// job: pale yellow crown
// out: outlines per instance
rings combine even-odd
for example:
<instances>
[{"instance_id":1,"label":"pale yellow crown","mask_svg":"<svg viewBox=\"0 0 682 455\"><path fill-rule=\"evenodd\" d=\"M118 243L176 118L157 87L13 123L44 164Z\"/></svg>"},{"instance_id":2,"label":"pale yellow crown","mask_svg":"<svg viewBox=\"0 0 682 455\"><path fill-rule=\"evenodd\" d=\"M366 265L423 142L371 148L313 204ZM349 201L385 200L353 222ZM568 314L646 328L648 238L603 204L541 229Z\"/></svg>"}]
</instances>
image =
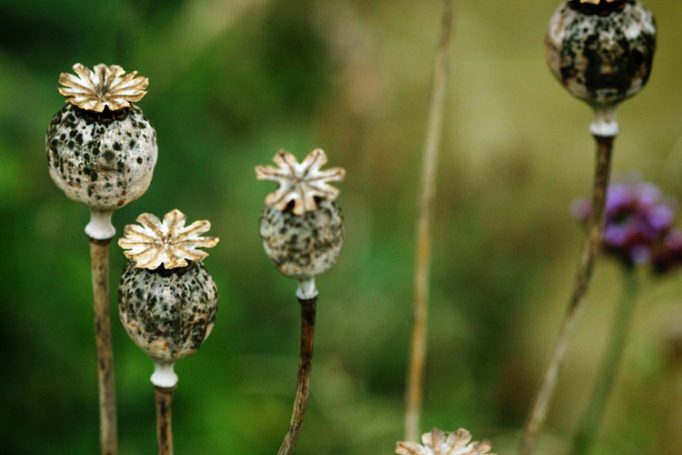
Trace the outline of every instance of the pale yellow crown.
<instances>
[{"instance_id":1,"label":"pale yellow crown","mask_svg":"<svg viewBox=\"0 0 682 455\"><path fill-rule=\"evenodd\" d=\"M153 270L163 265L165 269L171 269L189 266L189 261L201 261L209 254L199 249L214 247L220 240L216 237L204 237L200 235L210 230L210 222L206 220L197 221L185 227L186 217L181 211L174 209L165 215L162 221L153 214L143 213L137 219L138 225L132 224L125 227L123 236L118 242L119 246L125 250L124 255L135 263L136 268Z\"/></svg>"},{"instance_id":2,"label":"pale yellow crown","mask_svg":"<svg viewBox=\"0 0 682 455\"><path fill-rule=\"evenodd\" d=\"M127 74L121 66L113 65L97 64L92 71L82 64L78 63L72 66L76 75L68 73L60 73L59 82L63 86L58 89L68 102L82 109L101 113L105 108L114 111L129 107L130 103L139 101L146 95L149 82L146 77L138 76L137 70Z\"/></svg>"}]
</instances>

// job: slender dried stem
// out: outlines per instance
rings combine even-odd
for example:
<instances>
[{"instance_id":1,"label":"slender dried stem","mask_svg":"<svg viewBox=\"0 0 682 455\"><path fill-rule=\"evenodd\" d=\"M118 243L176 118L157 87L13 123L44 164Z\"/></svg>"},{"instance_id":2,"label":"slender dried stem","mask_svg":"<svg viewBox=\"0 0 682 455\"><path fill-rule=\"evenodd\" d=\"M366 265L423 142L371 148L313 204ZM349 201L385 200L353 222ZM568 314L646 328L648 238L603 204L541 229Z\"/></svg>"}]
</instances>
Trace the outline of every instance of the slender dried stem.
<instances>
[{"instance_id":1,"label":"slender dried stem","mask_svg":"<svg viewBox=\"0 0 682 455\"><path fill-rule=\"evenodd\" d=\"M116 402L115 390L109 302L109 247L110 239L104 240L98 240L90 238L90 247L95 325L96 351L97 357L100 419L100 435L101 455L115 455L117 451L117 435Z\"/></svg>"},{"instance_id":2,"label":"slender dried stem","mask_svg":"<svg viewBox=\"0 0 682 455\"><path fill-rule=\"evenodd\" d=\"M297 386L296 394L288 431L278 451L278 455L287 455L292 453L299 438L302 425L309 397L309 391L311 378L314 338L317 296L310 298L298 298L301 308L301 323L300 346L298 365Z\"/></svg>"},{"instance_id":3,"label":"slender dried stem","mask_svg":"<svg viewBox=\"0 0 682 455\"><path fill-rule=\"evenodd\" d=\"M444 0L440 39L434 69L433 90L430 105L422 165L418 210L414 288L413 321L411 340L406 393L405 440L416 441L418 437L423 396L423 385L426 350L429 291L428 287L431 261L431 245L432 225L436 188L437 160L443 126L443 116L445 101L448 55L453 20L454 0Z\"/></svg>"},{"instance_id":4,"label":"slender dried stem","mask_svg":"<svg viewBox=\"0 0 682 455\"><path fill-rule=\"evenodd\" d=\"M158 450L159 455L173 455L172 419L172 399L175 388L171 388L155 387L156 419L156 427Z\"/></svg>"},{"instance_id":5,"label":"slender dried stem","mask_svg":"<svg viewBox=\"0 0 682 455\"><path fill-rule=\"evenodd\" d=\"M587 293L593 272L595 260L602 238L606 192L608 186L614 137L610 136L595 136L597 151L596 168L592 196L592 213L589 225L589 234L585 242L574 285L556 343L549 363L544 373L531 408L525 427L519 452L520 455L531 455L534 451L536 440L544 424L548 410L554 394L559 374L562 366L580 314L583 307L584 299Z\"/></svg>"},{"instance_id":6,"label":"slender dried stem","mask_svg":"<svg viewBox=\"0 0 682 455\"><path fill-rule=\"evenodd\" d=\"M587 409L581 420L573 442L572 454L586 455L590 450L607 404L621 361L634 310L639 287L636 272L630 267L624 272L622 297L617 310L617 314L612 329L606 352L597 377L597 382L594 389Z\"/></svg>"}]
</instances>

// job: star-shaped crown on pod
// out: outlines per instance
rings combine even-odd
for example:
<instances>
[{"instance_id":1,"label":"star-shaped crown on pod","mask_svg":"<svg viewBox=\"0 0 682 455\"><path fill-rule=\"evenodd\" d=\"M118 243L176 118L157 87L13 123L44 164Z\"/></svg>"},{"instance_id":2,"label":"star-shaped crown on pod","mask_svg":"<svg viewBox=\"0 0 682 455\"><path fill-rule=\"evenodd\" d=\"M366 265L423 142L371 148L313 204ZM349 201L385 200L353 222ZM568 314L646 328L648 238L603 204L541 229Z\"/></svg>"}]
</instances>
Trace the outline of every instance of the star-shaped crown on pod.
<instances>
[{"instance_id":1,"label":"star-shaped crown on pod","mask_svg":"<svg viewBox=\"0 0 682 455\"><path fill-rule=\"evenodd\" d=\"M113 65L97 64L92 71L80 63L76 63L72 68L76 74L60 73L59 83L64 86L58 89L68 102L82 109L97 112L103 112L106 106L109 110L114 111L129 107L131 102L138 102L146 95L149 82L146 77L138 76L137 70L127 74L121 66Z\"/></svg>"},{"instance_id":2,"label":"star-shaped crown on pod","mask_svg":"<svg viewBox=\"0 0 682 455\"><path fill-rule=\"evenodd\" d=\"M412 442L398 442L395 451L396 455L496 455L490 452L491 448L490 443L486 441L478 442L479 441L471 442L471 434L466 430L461 428L455 432L447 433L441 430L434 428L431 432L423 434L422 439L422 445Z\"/></svg>"},{"instance_id":3,"label":"star-shaped crown on pod","mask_svg":"<svg viewBox=\"0 0 682 455\"><path fill-rule=\"evenodd\" d=\"M346 170L337 167L326 170L319 170L327 161L327 157L323 149L315 149L299 164L293 155L285 151L279 151L272 160L279 167L267 166L256 166L257 180L270 180L279 184L279 188L267 196L265 201L267 205L282 211L291 203L293 203L293 214L300 216L317 209L316 198L332 201L337 197L340 191L327 183L344 180Z\"/></svg>"},{"instance_id":4,"label":"star-shaped crown on pod","mask_svg":"<svg viewBox=\"0 0 682 455\"><path fill-rule=\"evenodd\" d=\"M171 269L185 267L189 265L188 261L201 261L209 254L197 248L213 248L220 240L216 237L204 237L200 235L211 229L210 221L204 220L197 221L185 227L186 217L181 211L174 209L165 215L162 222L154 214L142 213L136 220L140 225L131 224L126 226L124 230L124 235L118 242L119 246L125 250L124 255L129 259L135 262L135 267L153 270L163 265L165 269Z\"/></svg>"}]
</instances>

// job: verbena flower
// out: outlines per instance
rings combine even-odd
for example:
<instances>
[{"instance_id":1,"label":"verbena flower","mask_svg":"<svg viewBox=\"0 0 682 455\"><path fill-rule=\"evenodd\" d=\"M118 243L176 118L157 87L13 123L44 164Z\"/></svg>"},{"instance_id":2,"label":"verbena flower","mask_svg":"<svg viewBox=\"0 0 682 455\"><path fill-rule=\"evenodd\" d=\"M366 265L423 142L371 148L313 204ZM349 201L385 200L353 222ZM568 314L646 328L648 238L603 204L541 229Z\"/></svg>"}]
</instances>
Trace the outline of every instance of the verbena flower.
<instances>
[{"instance_id":1,"label":"verbena flower","mask_svg":"<svg viewBox=\"0 0 682 455\"><path fill-rule=\"evenodd\" d=\"M605 214L605 221L602 248L605 253L617 259L624 265L628 267L639 265L651 265L654 272L663 273L682 265L682 231L674 227L677 204L673 198L664 196L656 185L634 177L625 181L612 184L608 187ZM576 218L586 224L591 216L591 202L586 199L581 199L573 203L572 212Z\"/></svg>"},{"instance_id":2,"label":"verbena flower","mask_svg":"<svg viewBox=\"0 0 682 455\"><path fill-rule=\"evenodd\" d=\"M466 430L461 428L454 432L448 433L438 429L434 429L430 432L422 435L422 445L412 442L398 442L395 451L396 455L496 455L491 452L491 444L487 441L471 441L471 434Z\"/></svg>"},{"instance_id":3,"label":"verbena flower","mask_svg":"<svg viewBox=\"0 0 682 455\"><path fill-rule=\"evenodd\" d=\"M668 232L662 244L654 253L652 260L652 266L655 273L662 274L666 273L675 269L682 265L682 230L676 228Z\"/></svg>"}]
</instances>

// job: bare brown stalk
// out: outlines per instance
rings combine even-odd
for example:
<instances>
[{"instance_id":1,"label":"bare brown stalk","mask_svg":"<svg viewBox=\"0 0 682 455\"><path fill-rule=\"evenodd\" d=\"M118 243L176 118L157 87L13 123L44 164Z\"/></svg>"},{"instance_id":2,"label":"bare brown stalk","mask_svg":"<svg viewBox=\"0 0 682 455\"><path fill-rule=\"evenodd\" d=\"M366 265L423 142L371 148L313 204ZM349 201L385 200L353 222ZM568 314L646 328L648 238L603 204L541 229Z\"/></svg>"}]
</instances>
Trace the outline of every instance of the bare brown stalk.
<instances>
[{"instance_id":1,"label":"bare brown stalk","mask_svg":"<svg viewBox=\"0 0 682 455\"><path fill-rule=\"evenodd\" d=\"M301 306L301 323L300 346L298 365L297 386L296 394L288 431L278 451L278 455L287 455L292 453L299 438L302 425L309 397L309 391L311 378L314 338L317 296L310 298L299 298L299 302Z\"/></svg>"},{"instance_id":2,"label":"bare brown stalk","mask_svg":"<svg viewBox=\"0 0 682 455\"><path fill-rule=\"evenodd\" d=\"M543 427L556 387L559 374L562 366L588 291L592 276L596 257L601 243L604 220L604 211L607 189L610 175L611 159L614 137L595 135L597 150L596 165L592 196L592 212L589 225L588 236L584 245L573 288L552 356L542 378L535 397L523 432L519 455L531 455L534 450L537 438Z\"/></svg>"},{"instance_id":3,"label":"bare brown stalk","mask_svg":"<svg viewBox=\"0 0 682 455\"><path fill-rule=\"evenodd\" d=\"M172 419L172 399L175 388L166 388L157 386L155 390L156 416L156 427L158 451L159 455L173 455Z\"/></svg>"},{"instance_id":4,"label":"bare brown stalk","mask_svg":"<svg viewBox=\"0 0 682 455\"><path fill-rule=\"evenodd\" d=\"M100 425L100 442L102 455L115 455L117 451L117 433L116 402L114 378L113 359L109 302L109 247L110 239L98 240L90 238L90 248L92 275L93 301L94 305L96 349L98 374Z\"/></svg>"},{"instance_id":5,"label":"bare brown stalk","mask_svg":"<svg viewBox=\"0 0 682 455\"><path fill-rule=\"evenodd\" d=\"M429 290L429 280L431 260L431 243L433 214L435 201L437 161L442 133L446 89L448 53L451 40L454 5L454 0L444 0L441 24L441 35L435 60L433 86L428 117L421 176L418 210L414 288L413 320L407 381L405 425L405 440L410 441L418 441L420 420L423 397L423 385L426 350Z\"/></svg>"}]
</instances>

